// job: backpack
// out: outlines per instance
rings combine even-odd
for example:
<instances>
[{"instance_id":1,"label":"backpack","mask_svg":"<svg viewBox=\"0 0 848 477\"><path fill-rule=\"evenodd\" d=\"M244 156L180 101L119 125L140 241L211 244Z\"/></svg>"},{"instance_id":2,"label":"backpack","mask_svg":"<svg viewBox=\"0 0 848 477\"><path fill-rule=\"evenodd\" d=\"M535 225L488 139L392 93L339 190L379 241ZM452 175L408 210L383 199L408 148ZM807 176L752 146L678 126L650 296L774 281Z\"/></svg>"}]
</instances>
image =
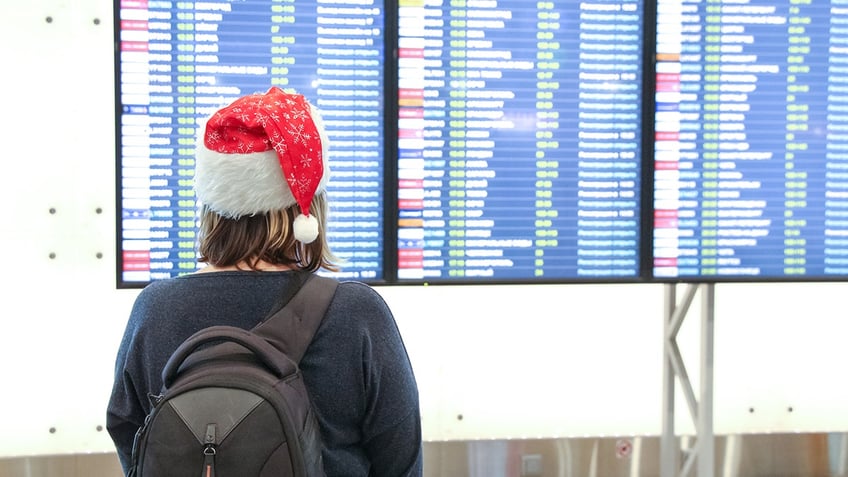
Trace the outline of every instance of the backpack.
<instances>
[{"instance_id":1,"label":"backpack","mask_svg":"<svg viewBox=\"0 0 848 477\"><path fill-rule=\"evenodd\" d=\"M298 364L322 320L338 284L336 280L309 273L298 274L305 282L287 304L250 330L227 326L213 326L199 331L184 341L170 357L162 372L163 386L161 394L150 399L153 407L136 435L129 477L315 477L324 475L321 453L320 431L311 406Z\"/></svg>"}]
</instances>

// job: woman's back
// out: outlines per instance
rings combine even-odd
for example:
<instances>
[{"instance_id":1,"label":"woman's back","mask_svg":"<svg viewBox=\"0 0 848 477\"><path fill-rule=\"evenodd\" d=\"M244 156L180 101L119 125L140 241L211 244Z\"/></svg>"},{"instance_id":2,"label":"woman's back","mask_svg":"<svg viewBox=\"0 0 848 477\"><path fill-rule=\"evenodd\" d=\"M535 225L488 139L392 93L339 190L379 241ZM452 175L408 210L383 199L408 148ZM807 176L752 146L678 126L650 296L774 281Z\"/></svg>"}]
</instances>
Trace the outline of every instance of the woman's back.
<instances>
[{"instance_id":1,"label":"woman's back","mask_svg":"<svg viewBox=\"0 0 848 477\"><path fill-rule=\"evenodd\" d=\"M377 293L362 283L346 282L340 285L324 319L301 363L301 368L321 429L325 447L324 462L328 475L421 475L420 417L417 390L408 357L391 312ZM149 410L148 393L157 394L161 387L161 370L171 353L186 337L207 326L223 324L248 329L256 325L283 299L287 301L295 292L294 272L221 271L195 274L151 284L139 296L130 318L118 356L116 389L109 407L114 439L118 444L122 461L126 461L133 436L121 433L117 421L128 421L140 425Z\"/></svg>"}]
</instances>

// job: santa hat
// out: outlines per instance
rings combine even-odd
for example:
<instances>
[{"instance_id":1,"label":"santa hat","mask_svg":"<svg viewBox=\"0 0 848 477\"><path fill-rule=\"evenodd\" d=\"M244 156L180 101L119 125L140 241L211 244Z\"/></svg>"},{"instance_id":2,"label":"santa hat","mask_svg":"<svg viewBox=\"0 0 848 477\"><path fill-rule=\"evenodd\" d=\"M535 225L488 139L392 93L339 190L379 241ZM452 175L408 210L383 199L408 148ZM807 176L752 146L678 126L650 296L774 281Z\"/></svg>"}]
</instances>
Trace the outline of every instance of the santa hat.
<instances>
[{"instance_id":1,"label":"santa hat","mask_svg":"<svg viewBox=\"0 0 848 477\"><path fill-rule=\"evenodd\" d=\"M300 95L287 93L275 86L266 92L242 97L213 114L200 129L201 133L197 146L194 187L199 200L218 214L230 218L254 215L287 208L297 203L302 213L295 218L293 226L294 237L305 244L314 241L318 234L318 221L310 213L310 205L315 195L325 190L329 175L327 151L328 143L319 112Z\"/></svg>"}]
</instances>

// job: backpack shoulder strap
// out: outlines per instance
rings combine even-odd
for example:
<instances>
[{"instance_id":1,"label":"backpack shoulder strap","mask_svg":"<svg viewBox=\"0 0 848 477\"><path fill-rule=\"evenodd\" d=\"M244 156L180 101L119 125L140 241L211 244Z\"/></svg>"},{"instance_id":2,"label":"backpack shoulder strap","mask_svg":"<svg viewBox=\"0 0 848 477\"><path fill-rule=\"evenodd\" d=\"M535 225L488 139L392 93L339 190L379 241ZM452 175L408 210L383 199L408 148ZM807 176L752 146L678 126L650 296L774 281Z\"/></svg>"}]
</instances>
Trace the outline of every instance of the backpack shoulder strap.
<instances>
[{"instance_id":1,"label":"backpack shoulder strap","mask_svg":"<svg viewBox=\"0 0 848 477\"><path fill-rule=\"evenodd\" d=\"M253 328L253 332L266 340L276 348L286 353L295 363L299 363L320 325L338 286L338 280L310 273L305 282L297 292L285 306Z\"/></svg>"}]
</instances>

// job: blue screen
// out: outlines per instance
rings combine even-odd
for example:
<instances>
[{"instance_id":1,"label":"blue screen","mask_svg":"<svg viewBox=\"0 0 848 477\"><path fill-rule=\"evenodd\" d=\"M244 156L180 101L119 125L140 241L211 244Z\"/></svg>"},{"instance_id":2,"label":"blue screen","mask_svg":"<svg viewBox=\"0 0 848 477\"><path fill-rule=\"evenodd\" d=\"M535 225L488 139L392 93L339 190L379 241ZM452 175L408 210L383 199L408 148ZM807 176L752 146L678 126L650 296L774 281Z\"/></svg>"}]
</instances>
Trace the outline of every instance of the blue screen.
<instances>
[{"instance_id":1,"label":"blue screen","mask_svg":"<svg viewBox=\"0 0 848 477\"><path fill-rule=\"evenodd\" d=\"M688 280L786 280L837 279L848 275L848 1L702 1L686 2L659 0L657 10L655 135L654 174L653 275L659 279Z\"/></svg>"},{"instance_id":2,"label":"blue screen","mask_svg":"<svg viewBox=\"0 0 848 477\"><path fill-rule=\"evenodd\" d=\"M384 145L385 11L381 0L300 2L275 0L271 1L120 1L116 6L116 45L118 132L118 286L139 285L197 270L195 229L198 205L193 193L194 145L199 122L240 96L277 87L303 94L322 114L330 141L330 166L332 173L327 192L332 205L328 234L331 247L346 263L340 277L369 280L383 279L384 213Z\"/></svg>"},{"instance_id":3,"label":"blue screen","mask_svg":"<svg viewBox=\"0 0 848 477\"><path fill-rule=\"evenodd\" d=\"M398 69L398 280L403 281L524 281L529 280L582 281L635 279L640 275L640 234L642 151L643 7L642 1L417 0L401 2L399 10Z\"/></svg>"}]
</instances>

